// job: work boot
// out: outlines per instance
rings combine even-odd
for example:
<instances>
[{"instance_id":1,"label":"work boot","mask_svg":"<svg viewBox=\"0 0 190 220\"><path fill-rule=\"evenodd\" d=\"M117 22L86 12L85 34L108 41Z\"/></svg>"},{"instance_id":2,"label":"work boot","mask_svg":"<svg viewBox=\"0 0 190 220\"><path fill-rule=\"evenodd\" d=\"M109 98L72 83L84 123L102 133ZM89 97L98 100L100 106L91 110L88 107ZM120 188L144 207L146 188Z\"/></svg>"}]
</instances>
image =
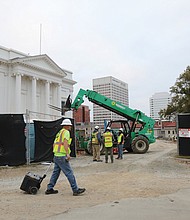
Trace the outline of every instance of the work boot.
<instances>
[{"instance_id":1,"label":"work boot","mask_svg":"<svg viewBox=\"0 0 190 220\"><path fill-rule=\"evenodd\" d=\"M77 196L85 192L86 189L84 188L78 188L78 190L74 192L73 191L73 196Z\"/></svg>"},{"instance_id":2,"label":"work boot","mask_svg":"<svg viewBox=\"0 0 190 220\"><path fill-rule=\"evenodd\" d=\"M111 156L111 163L115 162L114 161L113 156Z\"/></svg>"},{"instance_id":3,"label":"work boot","mask_svg":"<svg viewBox=\"0 0 190 220\"><path fill-rule=\"evenodd\" d=\"M58 192L58 190L51 189L47 189L45 192L46 195L51 194L57 194Z\"/></svg>"}]
</instances>

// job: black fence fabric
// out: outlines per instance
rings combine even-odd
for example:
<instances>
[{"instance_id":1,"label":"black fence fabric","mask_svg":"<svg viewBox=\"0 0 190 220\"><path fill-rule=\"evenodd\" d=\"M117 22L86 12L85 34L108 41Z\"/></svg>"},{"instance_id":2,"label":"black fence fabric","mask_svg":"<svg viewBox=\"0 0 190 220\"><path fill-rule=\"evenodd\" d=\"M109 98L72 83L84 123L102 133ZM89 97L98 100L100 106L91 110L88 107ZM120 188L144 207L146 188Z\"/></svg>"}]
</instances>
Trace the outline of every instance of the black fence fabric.
<instances>
[{"instance_id":1,"label":"black fence fabric","mask_svg":"<svg viewBox=\"0 0 190 220\"><path fill-rule=\"evenodd\" d=\"M177 117L177 124L178 142L178 151L180 156L190 156L190 113L185 113L183 114L178 114Z\"/></svg>"},{"instance_id":2,"label":"black fence fabric","mask_svg":"<svg viewBox=\"0 0 190 220\"><path fill-rule=\"evenodd\" d=\"M4 165L14 166L21 165L26 163L26 155L25 140L26 138L24 134L25 124L24 119L22 114L1 114L0 117L0 166L6 166Z\"/></svg>"},{"instance_id":3,"label":"black fence fabric","mask_svg":"<svg viewBox=\"0 0 190 220\"><path fill-rule=\"evenodd\" d=\"M53 157L53 143L56 135L58 131L62 128L61 123L64 118L60 118L59 120L47 122L48 121L35 121L34 119L35 137L35 145L34 162L48 161L52 161ZM72 157L76 157L75 146L75 142L74 125L72 128L71 134L72 142L70 147L71 149L71 155ZM72 119L70 119L72 123L73 124L74 124L74 120Z\"/></svg>"}]
</instances>

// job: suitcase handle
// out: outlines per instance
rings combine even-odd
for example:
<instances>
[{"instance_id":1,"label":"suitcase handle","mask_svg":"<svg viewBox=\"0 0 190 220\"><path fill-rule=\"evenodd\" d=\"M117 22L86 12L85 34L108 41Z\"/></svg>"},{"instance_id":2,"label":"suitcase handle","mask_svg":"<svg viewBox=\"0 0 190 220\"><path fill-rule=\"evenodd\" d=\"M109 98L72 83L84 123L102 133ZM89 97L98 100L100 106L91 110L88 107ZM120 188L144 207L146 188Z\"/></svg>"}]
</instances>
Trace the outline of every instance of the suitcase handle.
<instances>
[{"instance_id":1,"label":"suitcase handle","mask_svg":"<svg viewBox=\"0 0 190 220\"><path fill-rule=\"evenodd\" d=\"M50 164L43 175L40 179L39 183L41 184L41 183L46 176L47 176L47 172L48 172L52 164L52 161Z\"/></svg>"},{"instance_id":2,"label":"suitcase handle","mask_svg":"<svg viewBox=\"0 0 190 220\"><path fill-rule=\"evenodd\" d=\"M44 179L46 177L47 173L49 170L52 164L52 162L51 162L44 174L42 178Z\"/></svg>"}]
</instances>

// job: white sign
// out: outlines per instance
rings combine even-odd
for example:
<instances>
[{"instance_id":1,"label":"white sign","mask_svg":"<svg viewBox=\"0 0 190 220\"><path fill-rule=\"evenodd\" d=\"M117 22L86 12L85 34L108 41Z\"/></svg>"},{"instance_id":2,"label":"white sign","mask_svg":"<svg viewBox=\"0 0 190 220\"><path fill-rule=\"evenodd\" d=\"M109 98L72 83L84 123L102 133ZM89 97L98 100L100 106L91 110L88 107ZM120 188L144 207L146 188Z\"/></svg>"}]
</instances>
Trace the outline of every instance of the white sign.
<instances>
[{"instance_id":1,"label":"white sign","mask_svg":"<svg viewBox=\"0 0 190 220\"><path fill-rule=\"evenodd\" d=\"M182 129L184 128L179 128L179 137L185 137L190 138L190 129L186 128Z\"/></svg>"}]
</instances>

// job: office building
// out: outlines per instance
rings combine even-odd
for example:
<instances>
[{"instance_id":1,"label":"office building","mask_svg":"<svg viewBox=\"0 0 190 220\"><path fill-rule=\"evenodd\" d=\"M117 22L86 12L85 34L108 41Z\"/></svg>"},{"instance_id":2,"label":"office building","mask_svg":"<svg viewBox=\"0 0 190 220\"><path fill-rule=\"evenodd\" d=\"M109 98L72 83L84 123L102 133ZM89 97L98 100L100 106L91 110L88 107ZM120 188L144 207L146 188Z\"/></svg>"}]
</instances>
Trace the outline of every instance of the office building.
<instances>
[{"instance_id":1,"label":"office building","mask_svg":"<svg viewBox=\"0 0 190 220\"><path fill-rule=\"evenodd\" d=\"M169 93L167 92L158 92L160 93L156 93L150 98L149 102L150 100L150 117L151 117L156 120L159 120L160 118L159 114L160 110L165 109L166 109L168 105L171 101L171 97Z\"/></svg>"},{"instance_id":2,"label":"office building","mask_svg":"<svg viewBox=\"0 0 190 220\"><path fill-rule=\"evenodd\" d=\"M107 76L109 77L105 77L93 79L93 90L113 100L121 103L124 105L129 106L128 89L128 84L122 81L111 76ZM104 126L104 121L107 120L117 120L122 119L124 118L106 109L95 104L93 104L93 121L95 125L98 125L103 128Z\"/></svg>"}]
</instances>

